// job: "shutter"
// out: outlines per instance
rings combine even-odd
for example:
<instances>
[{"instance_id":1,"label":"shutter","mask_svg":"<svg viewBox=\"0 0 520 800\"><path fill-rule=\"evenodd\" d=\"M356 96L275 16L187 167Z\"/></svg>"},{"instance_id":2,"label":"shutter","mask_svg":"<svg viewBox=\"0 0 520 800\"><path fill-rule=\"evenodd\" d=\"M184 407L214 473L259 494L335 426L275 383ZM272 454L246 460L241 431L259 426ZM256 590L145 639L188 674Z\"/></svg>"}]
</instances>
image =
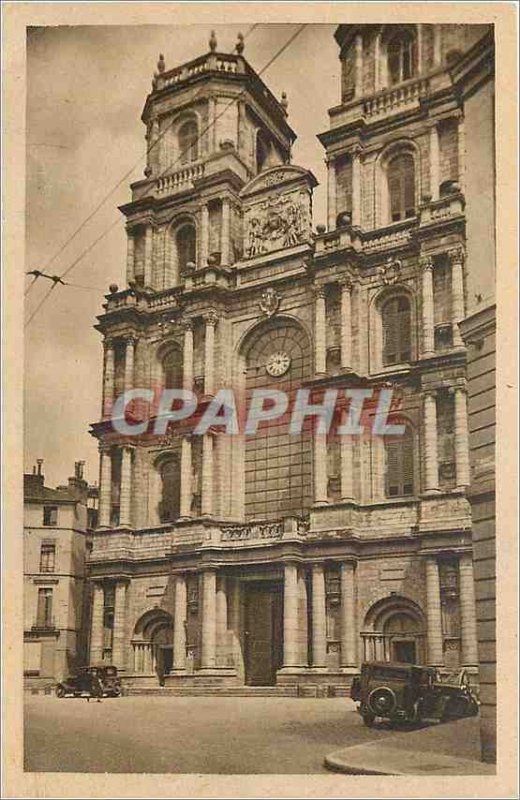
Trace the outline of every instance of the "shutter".
<instances>
[{"instance_id":1,"label":"shutter","mask_svg":"<svg viewBox=\"0 0 520 800\"><path fill-rule=\"evenodd\" d=\"M413 494L413 438L411 432L407 430L401 442L402 462L401 483L402 493L405 496Z\"/></svg>"},{"instance_id":2,"label":"shutter","mask_svg":"<svg viewBox=\"0 0 520 800\"><path fill-rule=\"evenodd\" d=\"M391 365L398 362L398 352L399 348L398 335L398 326L397 299L392 299L384 305L382 313L383 335L383 366Z\"/></svg>"},{"instance_id":3,"label":"shutter","mask_svg":"<svg viewBox=\"0 0 520 800\"><path fill-rule=\"evenodd\" d=\"M401 181L400 176L395 166L390 165L389 170L389 176L388 183L390 203L391 221L399 221L401 218Z\"/></svg>"},{"instance_id":4,"label":"shutter","mask_svg":"<svg viewBox=\"0 0 520 800\"><path fill-rule=\"evenodd\" d=\"M393 84L400 82L400 71L401 73L400 64L401 61L400 56L400 41L395 40L388 45L388 74L390 79L390 83Z\"/></svg>"},{"instance_id":5,"label":"shutter","mask_svg":"<svg viewBox=\"0 0 520 800\"><path fill-rule=\"evenodd\" d=\"M398 303L399 314L396 324L396 332L399 337L399 362L406 362L411 360L411 318L409 301L405 298L399 298Z\"/></svg>"},{"instance_id":6,"label":"shutter","mask_svg":"<svg viewBox=\"0 0 520 800\"><path fill-rule=\"evenodd\" d=\"M399 496L400 492L400 483L401 461L400 442L392 438L386 441L386 495L389 497Z\"/></svg>"},{"instance_id":7,"label":"shutter","mask_svg":"<svg viewBox=\"0 0 520 800\"><path fill-rule=\"evenodd\" d=\"M410 217L415 215L415 187L414 164L413 158L409 155L403 157L402 165L404 192L404 217Z\"/></svg>"}]
</instances>

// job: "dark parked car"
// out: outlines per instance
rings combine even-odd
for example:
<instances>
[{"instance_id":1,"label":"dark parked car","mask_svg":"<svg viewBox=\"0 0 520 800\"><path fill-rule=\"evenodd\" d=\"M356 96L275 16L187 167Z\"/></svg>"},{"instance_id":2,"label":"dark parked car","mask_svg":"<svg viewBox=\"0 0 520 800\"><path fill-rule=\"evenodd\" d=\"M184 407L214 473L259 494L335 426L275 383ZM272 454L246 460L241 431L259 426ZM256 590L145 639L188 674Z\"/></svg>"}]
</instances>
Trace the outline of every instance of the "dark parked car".
<instances>
[{"instance_id":1,"label":"dark parked car","mask_svg":"<svg viewBox=\"0 0 520 800\"><path fill-rule=\"evenodd\" d=\"M462 670L442 678L435 668L402 663L370 662L362 664L361 673L353 678L350 695L352 699L359 702L358 710L367 726L372 726L378 717L395 721L418 722L429 719L443 721L476 715L478 711L478 701L469 684L466 671Z\"/></svg>"},{"instance_id":2,"label":"dark parked car","mask_svg":"<svg viewBox=\"0 0 520 800\"><path fill-rule=\"evenodd\" d=\"M118 677L116 667L108 665L82 667L76 675L67 677L64 681L58 684L56 688L56 694L59 698L68 695L79 696L86 695L90 697L100 698L104 696L111 696L116 697L121 694L121 683Z\"/></svg>"}]
</instances>

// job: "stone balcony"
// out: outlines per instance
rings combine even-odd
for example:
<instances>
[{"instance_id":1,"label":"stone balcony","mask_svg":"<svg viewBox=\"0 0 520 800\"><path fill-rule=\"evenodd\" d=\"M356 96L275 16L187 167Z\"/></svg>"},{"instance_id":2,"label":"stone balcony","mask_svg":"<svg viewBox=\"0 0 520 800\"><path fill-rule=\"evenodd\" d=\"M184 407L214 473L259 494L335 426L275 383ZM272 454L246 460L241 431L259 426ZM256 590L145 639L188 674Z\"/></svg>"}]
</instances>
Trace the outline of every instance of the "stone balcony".
<instances>
[{"instance_id":1,"label":"stone balcony","mask_svg":"<svg viewBox=\"0 0 520 800\"><path fill-rule=\"evenodd\" d=\"M365 541L407 537L413 538L422 534L440 533L451 530L466 532L471 528L469 504L462 493L436 493L428 497L405 498L360 504L350 502L334 503L312 508L308 518L291 517L275 520L254 520L247 522L237 522L206 518L185 519L151 528L133 530L124 528L98 529L94 537L94 546L89 559L91 566L122 562L136 562L168 558L191 551L208 549L225 551L265 547L291 542L309 542L342 538Z\"/></svg>"},{"instance_id":2,"label":"stone balcony","mask_svg":"<svg viewBox=\"0 0 520 800\"><path fill-rule=\"evenodd\" d=\"M341 127L354 121L361 119L368 123L420 108L422 101L430 95L451 86L451 78L447 72L441 71L426 76L414 77L395 86L389 87L367 96L357 98L334 108L329 111L330 121L332 129Z\"/></svg>"}]
</instances>

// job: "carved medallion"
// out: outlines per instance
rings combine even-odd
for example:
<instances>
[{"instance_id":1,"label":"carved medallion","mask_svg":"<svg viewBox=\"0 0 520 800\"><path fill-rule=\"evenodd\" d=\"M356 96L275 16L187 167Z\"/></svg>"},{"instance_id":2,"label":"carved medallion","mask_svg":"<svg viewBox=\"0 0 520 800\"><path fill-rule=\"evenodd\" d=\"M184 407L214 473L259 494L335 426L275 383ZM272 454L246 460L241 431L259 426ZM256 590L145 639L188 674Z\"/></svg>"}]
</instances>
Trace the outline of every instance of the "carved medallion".
<instances>
[{"instance_id":1,"label":"carved medallion","mask_svg":"<svg viewBox=\"0 0 520 800\"><path fill-rule=\"evenodd\" d=\"M394 259L390 257L384 265L379 270L385 285L393 285L400 279L402 267L402 263L399 259Z\"/></svg>"},{"instance_id":2,"label":"carved medallion","mask_svg":"<svg viewBox=\"0 0 520 800\"><path fill-rule=\"evenodd\" d=\"M268 317L273 316L278 310L281 301L281 297L271 286L262 293L259 304L261 311Z\"/></svg>"}]
</instances>

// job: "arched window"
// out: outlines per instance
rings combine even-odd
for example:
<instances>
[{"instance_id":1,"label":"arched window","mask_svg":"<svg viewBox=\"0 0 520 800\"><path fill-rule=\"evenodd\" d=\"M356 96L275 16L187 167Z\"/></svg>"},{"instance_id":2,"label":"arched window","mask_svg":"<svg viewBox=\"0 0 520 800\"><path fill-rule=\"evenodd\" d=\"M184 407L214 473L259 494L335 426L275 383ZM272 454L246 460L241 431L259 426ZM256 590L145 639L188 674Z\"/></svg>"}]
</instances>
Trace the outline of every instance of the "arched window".
<instances>
[{"instance_id":1,"label":"arched window","mask_svg":"<svg viewBox=\"0 0 520 800\"><path fill-rule=\"evenodd\" d=\"M401 220L415 216L415 170L413 157L408 153L403 153L390 160L387 170L390 216L392 222Z\"/></svg>"},{"instance_id":2,"label":"arched window","mask_svg":"<svg viewBox=\"0 0 520 800\"><path fill-rule=\"evenodd\" d=\"M383 366L406 363L411 360L411 315L410 302L406 296L402 295L388 299L382 307L381 311L383 338Z\"/></svg>"},{"instance_id":3,"label":"arched window","mask_svg":"<svg viewBox=\"0 0 520 800\"><path fill-rule=\"evenodd\" d=\"M399 83L413 77L414 71L414 67L413 36L408 32L400 32L391 38L387 45L388 71L389 81L391 85Z\"/></svg>"},{"instance_id":4,"label":"arched window","mask_svg":"<svg viewBox=\"0 0 520 800\"><path fill-rule=\"evenodd\" d=\"M177 262L179 275L186 272L187 264L191 262L196 262L196 231L193 225L188 223L179 228L176 234Z\"/></svg>"},{"instance_id":5,"label":"arched window","mask_svg":"<svg viewBox=\"0 0 520 800\"><path fill-rule=\"evenodd\" d=\"M162 361L163 375L163 387L166 389L176 389L182 387L182 363L180 351L176 348L172 348L164 357Z\"/></svg>"},{"instance_id":6,"label":"arched window","mask_svg":"<svg viewBox=\"0 0 520 800\"><path fill-rule=\"evenodd\" d=\"M393 435L385 438L385 492L387 497L400 497L413 495L414 489L413 475L414 469L413 437L411 429L407 427L403 436Z\"/></svg>"},{"instance_id":7,"label":"arched window","mask_svg":"<svg viewBox=\"0 0 520 800\"><path fill-rule=\"evenodd\" d=\"M181 125L178 134L178 144L180 156L180 163L185 164L198 159L198 127L195 120L188 120Z\"/></svg>"},{"instance_id":8,"label":"arched window","mask_svg":"<svg viewBox=\"0 0 520 800\"><path fill-rule=\"evenodd\" d=\"M161 522L171 522L177 519L180 513L180 472L178 458L168 458L162 465L160 469L162 488L160 507L160 518Z\"/></svg>"}]
</instances>

